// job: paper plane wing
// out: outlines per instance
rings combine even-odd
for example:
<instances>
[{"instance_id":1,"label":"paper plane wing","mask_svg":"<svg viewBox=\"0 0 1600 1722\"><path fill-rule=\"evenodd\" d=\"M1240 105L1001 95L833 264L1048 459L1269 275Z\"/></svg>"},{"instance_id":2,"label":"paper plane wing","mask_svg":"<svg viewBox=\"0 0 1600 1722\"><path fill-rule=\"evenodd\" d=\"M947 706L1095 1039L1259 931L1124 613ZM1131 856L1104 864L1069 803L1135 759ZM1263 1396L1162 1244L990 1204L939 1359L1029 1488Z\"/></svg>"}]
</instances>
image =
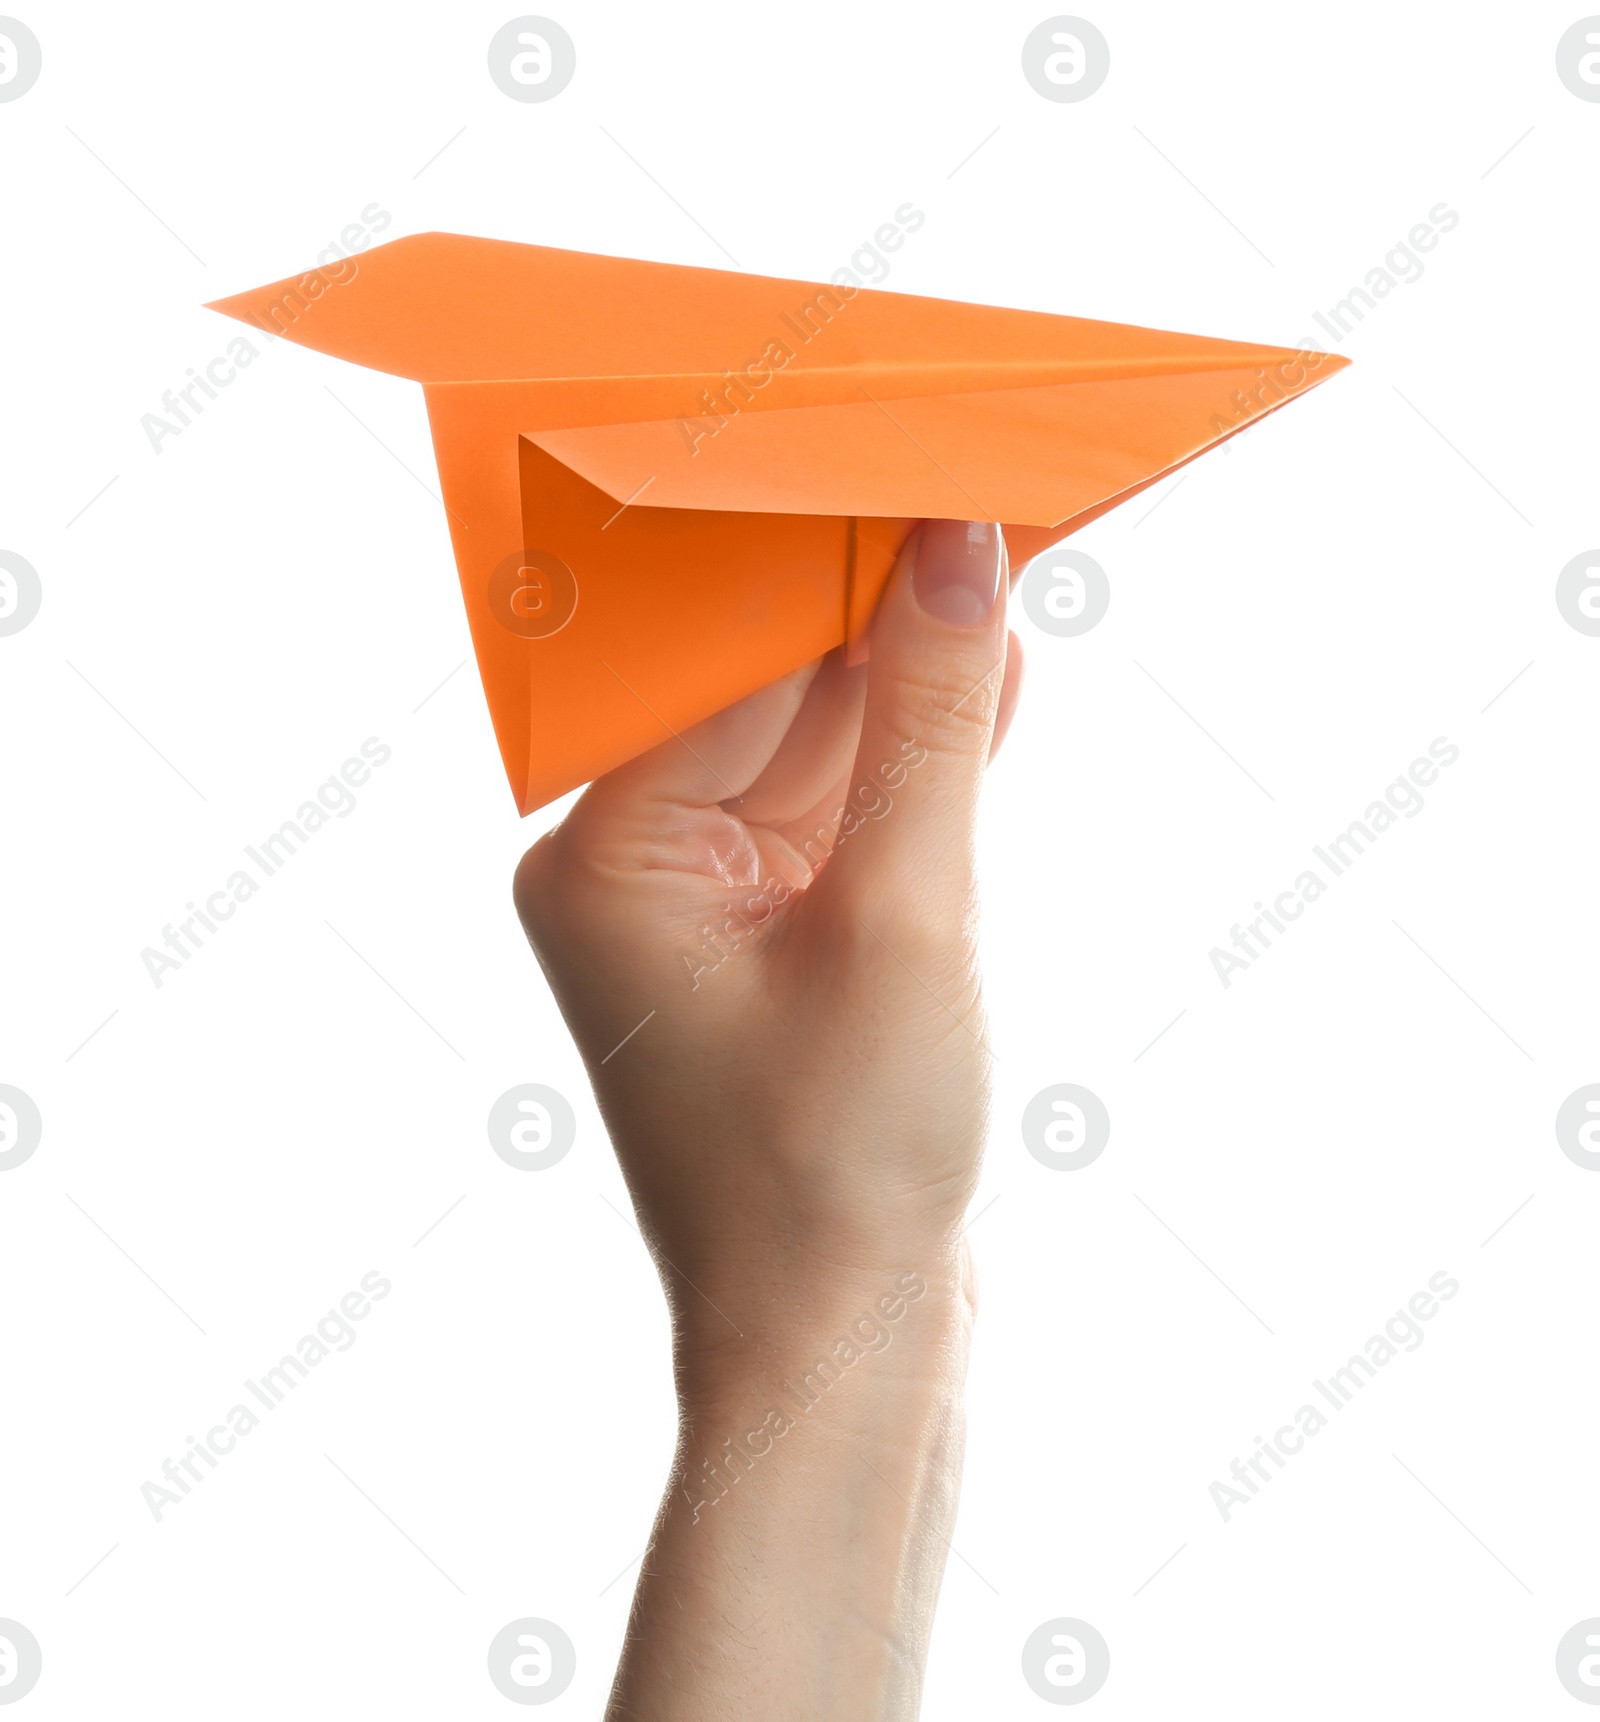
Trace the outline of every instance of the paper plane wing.
<instances>
[{"instance_id":1,"label":"paper plane wing","mask_svg":"<svg viewBox=\"0 0 1600 1722\"><path fill-rule=\"evenodd\" d=\"M843 642L862 656L866 628L903 538L919 518L993 519L1003 523L1015 567L1344 366L1343 358L1034 313L434 234L397 241L329 271L315 271L214 305L263 332L423 382L469 627L502 756L520 811L528 813Z\"/></svg>"}]
</instances>

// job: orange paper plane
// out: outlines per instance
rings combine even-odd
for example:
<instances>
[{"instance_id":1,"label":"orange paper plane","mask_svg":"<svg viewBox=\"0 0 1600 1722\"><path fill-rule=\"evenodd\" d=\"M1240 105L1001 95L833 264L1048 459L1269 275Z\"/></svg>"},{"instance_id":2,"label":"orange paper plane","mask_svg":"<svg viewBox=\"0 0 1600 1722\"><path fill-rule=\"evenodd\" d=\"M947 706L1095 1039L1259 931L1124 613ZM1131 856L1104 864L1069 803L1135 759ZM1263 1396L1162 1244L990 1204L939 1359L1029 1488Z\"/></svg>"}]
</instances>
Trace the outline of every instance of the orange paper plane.
<instances>
[{"instance_id":1,"label":"orange paper plane","mask_svg":"<svg viewBox=\"0 0 1600 1722\"><path fill-rule=\"evenodd\" d=\"M1001 521L1015 568L1346 364L1340 357L1038 313L640 261L439 233L397 239L356 258L214 303L265 333L423 383L468 623L502 758L524 815L842 643L859 660L875 605L905 536L922 517Z\"/></svg>"}]
</instances>

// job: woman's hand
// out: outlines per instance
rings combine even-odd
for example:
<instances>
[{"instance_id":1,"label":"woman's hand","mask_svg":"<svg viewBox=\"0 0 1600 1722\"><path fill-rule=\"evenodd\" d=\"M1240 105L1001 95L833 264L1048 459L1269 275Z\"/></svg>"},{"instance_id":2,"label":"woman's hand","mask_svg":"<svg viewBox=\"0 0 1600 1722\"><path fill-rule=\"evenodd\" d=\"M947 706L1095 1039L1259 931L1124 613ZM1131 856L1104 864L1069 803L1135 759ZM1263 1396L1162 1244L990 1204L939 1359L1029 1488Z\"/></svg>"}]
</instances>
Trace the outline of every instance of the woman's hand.
<instances>
[{"instance_id":1,"label":"woman's hand","mask_svg":"<svg viewBox=\"0 0 1600 1722\"><path fill-rule=\"evenodd\" d=\"M1020 689L1020 651L1005 629L1006 555L997 526L934 521L911 536L873 626L870 665L850 670L832 653L599 781L521 863L514 886L518 911L585 1061L673 1313L683 1433L609 1714L614 1718L912 1717L922 1661L959 1469L959 1394L972 1296L960 1226L977 1177L988 1109L988 1059L976 961L973 823L984 769Z\"/></svg>"}]
</instances>

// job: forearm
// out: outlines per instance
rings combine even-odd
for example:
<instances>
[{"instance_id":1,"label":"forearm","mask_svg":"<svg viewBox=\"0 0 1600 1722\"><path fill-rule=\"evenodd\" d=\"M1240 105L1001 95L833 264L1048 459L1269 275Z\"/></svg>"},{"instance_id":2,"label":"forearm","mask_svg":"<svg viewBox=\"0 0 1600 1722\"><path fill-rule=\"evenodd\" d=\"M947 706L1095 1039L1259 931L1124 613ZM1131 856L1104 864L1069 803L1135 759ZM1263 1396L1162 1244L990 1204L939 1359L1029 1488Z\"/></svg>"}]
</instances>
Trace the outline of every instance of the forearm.
<instances>
[{"instance_id":1,"label":"forearm","mask_svg":"<svg viewBox=\"0 0 1600 1722\"><path fill-rule=\"evenodd\" d=\"M927 1640L956 1508L962 1449L962 1389L972 1308L958 1266L935 1272L853 1274L779 1304L803 1313L752 1319L743 1339L706 1353L680 1351L681 1435L674 1473L643 1568L607 1722L745 1722L755 1714L780 1722L908 1722L917 1715Z\"/></svg>"}]
</instances>

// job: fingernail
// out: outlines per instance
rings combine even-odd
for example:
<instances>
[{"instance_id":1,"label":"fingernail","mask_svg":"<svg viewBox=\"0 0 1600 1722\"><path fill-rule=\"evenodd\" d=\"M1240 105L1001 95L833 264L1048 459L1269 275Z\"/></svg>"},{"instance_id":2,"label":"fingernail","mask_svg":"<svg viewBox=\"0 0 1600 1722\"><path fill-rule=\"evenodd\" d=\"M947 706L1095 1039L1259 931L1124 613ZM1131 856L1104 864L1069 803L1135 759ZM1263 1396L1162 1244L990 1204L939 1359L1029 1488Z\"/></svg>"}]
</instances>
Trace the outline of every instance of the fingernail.
<instances>
[{"instance_id":1,"label":"fingernail","mask_svg":"<svg viewBox=\"0 0 1600 1722\"><path fill-rule=\"evenodd\" d=\"M957 627L976 628L986 623L993 612L1005 566L1003 538L997 523L931 520L924 525L917 549L913 580L914 593L923 612Z\"/></svg>"}]
</instances>

